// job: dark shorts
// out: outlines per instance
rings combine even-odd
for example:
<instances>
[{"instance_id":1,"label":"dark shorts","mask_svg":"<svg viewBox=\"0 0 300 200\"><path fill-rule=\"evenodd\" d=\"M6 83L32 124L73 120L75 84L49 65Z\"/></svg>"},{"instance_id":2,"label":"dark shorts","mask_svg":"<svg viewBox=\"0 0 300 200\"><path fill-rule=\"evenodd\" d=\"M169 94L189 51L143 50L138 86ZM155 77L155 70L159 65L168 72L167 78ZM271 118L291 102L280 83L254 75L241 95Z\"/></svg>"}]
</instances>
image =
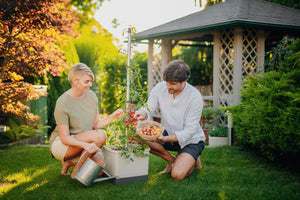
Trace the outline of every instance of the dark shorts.
<instances>
[{"instance_id":1,"label":"dark shorts","mask_svg":"<svg viewBox=\"0 0 300 200\"><path fill-rule=\"evenodd\" d=\"M178 152L177 156L182 153L187 153L191 155L196 161L203 150L205 146L205 142L203 141L198 142L200 143L194 144L189 144L185 146L185 147L181 149L180 144L179 146L178 142L167 142L163 144L163 146L166 150L171 151L176 151ZM168 134L165 130L163 133L164 136L168 136Z\"/></svg>"}]
</instances>

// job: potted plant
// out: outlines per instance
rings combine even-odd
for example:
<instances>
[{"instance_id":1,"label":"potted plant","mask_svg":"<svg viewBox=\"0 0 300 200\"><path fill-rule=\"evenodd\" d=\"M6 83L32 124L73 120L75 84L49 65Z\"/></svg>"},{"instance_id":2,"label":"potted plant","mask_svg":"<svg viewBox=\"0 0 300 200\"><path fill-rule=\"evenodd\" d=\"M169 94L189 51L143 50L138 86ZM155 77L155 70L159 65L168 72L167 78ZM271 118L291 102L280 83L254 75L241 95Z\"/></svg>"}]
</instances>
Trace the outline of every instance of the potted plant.
<instances>
[{"instance_id":1,"label":"potted plant","mask_svg":"<svg viewBox=\"0 0 300 200\"><path fill-rule=\"evenodd\" d=\"M135 110L133 104L129 104L129 106L122 117L116 120L109 125L106 129L107 135L108 137L107 142L103 149L106 162L105 171L112 176L116 177L115 182L118 184L129 183L142 180L147 180L148 178L149 152L149 148L140 138L136 133L136 127L137 123L134 117Z\"/></svg>"},{"instance_id":2,"label":"potted plant","mask_svg":"<svg viewBox=\"0 0 300 200\"><path fill-rule=\"evenodd\" d=\"M210 131L208 132L209 136L209 147L214 147L227 145L229 144L228 133L228 129L223 125L219 125L221 126L215 127Z\"/></svg>"},{"instance_id":3,"label":"potted plant","mask_svg":"<svg viewBox=\"0 0 300 200\"><path fill-rule=\"evenodd\" d=\"M200 121L200 124L203 130L206 137L206 142L209 142L209 137L208 133L218 121L221 118L222 112L221 108L215 108L210 106L206 106L204 107L203 108L202 113Z\"/></svg>"},{"instance_id":4,"label":"potted plant","mask_svg":"<svg viewBox=\"0 0 300 200\"><path fill-rule=\"evenodd\" d=\"M141 82L141 70L138 65L127 66L127 78L121 86L122 90L121 93L121 103L123 102L125 108L124 115L120 118L114 121L106 127L107 141L103 149L106 162L105 171L112 176L117 177L114 179L117 184L129 183L142 180L148 180L149 151L149 147L141 140L140 136L136 135L136 131L137 119L134 119L135 110L144 105L147 99L146 92L142 86ZM135 103L128 103L133 102Z\"/></svg>"}]
</instances>

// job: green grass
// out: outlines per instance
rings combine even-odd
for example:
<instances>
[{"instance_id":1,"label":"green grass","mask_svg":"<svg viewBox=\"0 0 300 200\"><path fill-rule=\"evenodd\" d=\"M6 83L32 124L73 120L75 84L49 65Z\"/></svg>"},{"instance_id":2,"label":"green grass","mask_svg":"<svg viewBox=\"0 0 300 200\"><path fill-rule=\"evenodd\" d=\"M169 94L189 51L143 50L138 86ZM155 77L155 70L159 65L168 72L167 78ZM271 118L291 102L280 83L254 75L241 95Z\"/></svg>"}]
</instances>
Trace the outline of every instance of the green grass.
<instances>
[{"instance_id":1,"label":"green grass","mask_svg":"<svg viewBox=\"0 0 300 200\"><path fill-rule=\"evenodd\" d=\"M14 200L23 199L40 199L45 200L50 199L69 200L86 199L90 200L97 199L111 199L115 200L120 199L140 199L144 200L159 199L169 199L173 200L182 199L210 199L214 200L219 199L239 199L243 200L266 199L278 200L286 199L293 200L300 199L300 174L296 170L270 163L248 152L241 151L236 147L206 148L203 152L201 158L203 168L200 170L195 170L191 176L181 181L177 181L171 178L169 174L158 175L157 172L164 169L166 163L161 159L152 155L150 157L149 176L148 181L144 181L130 184L120 185L116 185L108 181L95 183L91 188L87 188L80 183L67 176L60 175L61 166L60 162L50 156L49 149L44 147L17 146L4 150L0 150L0 200L10 199Z\"/></svg>"}]
</instances>

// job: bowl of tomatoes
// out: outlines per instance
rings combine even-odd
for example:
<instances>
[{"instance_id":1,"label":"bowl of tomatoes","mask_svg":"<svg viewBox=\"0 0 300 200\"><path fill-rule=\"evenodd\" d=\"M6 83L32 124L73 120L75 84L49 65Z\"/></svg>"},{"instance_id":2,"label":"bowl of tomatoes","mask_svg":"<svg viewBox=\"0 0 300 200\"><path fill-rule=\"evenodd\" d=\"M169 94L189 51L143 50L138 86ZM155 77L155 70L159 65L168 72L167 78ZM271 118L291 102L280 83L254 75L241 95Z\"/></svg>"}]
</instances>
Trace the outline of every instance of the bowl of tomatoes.
<instances>
[{"instance_id":1,"label":"bowl of tomatoes","mask_svg":"<svg viewBox=\"0 0 300 200\"><path fill-rule=\"evenodd\" d=\"M158 139L156 138L162 134L164 129L163 125L155 121L147 120L143 120L145 121L139 121L137 124L136 129L136 133L143 139L149 141L154 141Z\"/></svg>"}]
</instances>

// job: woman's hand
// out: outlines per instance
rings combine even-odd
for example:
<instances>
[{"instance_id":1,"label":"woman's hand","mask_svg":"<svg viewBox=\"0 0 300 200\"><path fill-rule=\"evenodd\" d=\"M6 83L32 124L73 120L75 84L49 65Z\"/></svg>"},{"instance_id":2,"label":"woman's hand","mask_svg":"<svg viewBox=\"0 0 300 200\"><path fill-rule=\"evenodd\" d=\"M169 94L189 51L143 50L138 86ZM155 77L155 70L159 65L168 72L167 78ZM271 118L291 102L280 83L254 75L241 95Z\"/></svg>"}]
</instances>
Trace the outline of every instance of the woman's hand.
<instances>
[{"instance_id":1,"label":"woman's hand","mask_svg":"<svg viewBox=\"0 0 300 200\"><path fill-rule=\"evenodd\" d=\"M120 118L124 113L125 112L121 109L117 109L117 110L113 112L113 115L115 119Z\"/></svg>"},{"instance_id":2,"label":"woman's hand","mask_svg":"<svg viewBox=\"0 0 300 200\"><path fill-rule=\"evenodd\" d=\"M99 149L95 143L85 143L85 145L83 147L87 152L91 154L96 153Z\"/></svg>"}]
</instances>

